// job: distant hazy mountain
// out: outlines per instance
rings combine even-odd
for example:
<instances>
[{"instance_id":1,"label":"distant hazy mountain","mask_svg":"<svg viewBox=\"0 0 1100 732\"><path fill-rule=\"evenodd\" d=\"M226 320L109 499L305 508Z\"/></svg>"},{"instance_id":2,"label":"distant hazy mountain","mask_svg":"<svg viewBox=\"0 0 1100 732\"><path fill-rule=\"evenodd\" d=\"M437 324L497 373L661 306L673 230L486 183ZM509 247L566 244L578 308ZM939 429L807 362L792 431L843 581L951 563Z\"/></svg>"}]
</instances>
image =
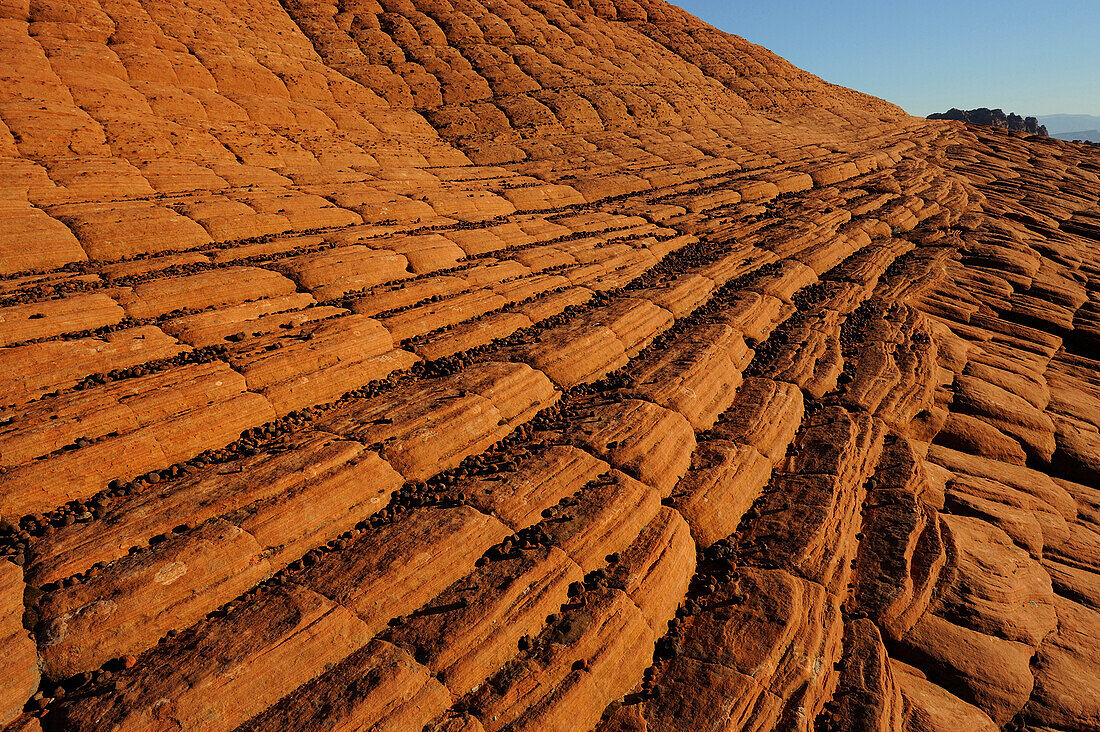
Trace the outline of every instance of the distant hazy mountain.
<instances>
[{"instance_id":1,"label":"distant hazy mountain","mask_svg":"<svg viewBox=\"0 0 1100 732\"><path fill-rule=\"evenodd\" d=\"M1058 114L1052 115L1038 116L1038 122L1046 126L1050 135L1058 138L1065 139L1065 133L1081 134L1080 131L1088 131L1095 135L1097 130L1100 130L1100 116L1076 114ZM1084 139L1080 137L1068 139Z\"/></svg>"},{"instance_id":2,"label":"distant hazy mountain","mask_svg":"<svg viewBox=\"0 0 1100 732\"><path fill-rule=\"evenodd\" d=\"M1050 136L1064 140L1082 140L1100 143L1100 129L1094 129L1092 130L1076 131L1072 132L1058 133Z\"/></svg>"}]
</instances>

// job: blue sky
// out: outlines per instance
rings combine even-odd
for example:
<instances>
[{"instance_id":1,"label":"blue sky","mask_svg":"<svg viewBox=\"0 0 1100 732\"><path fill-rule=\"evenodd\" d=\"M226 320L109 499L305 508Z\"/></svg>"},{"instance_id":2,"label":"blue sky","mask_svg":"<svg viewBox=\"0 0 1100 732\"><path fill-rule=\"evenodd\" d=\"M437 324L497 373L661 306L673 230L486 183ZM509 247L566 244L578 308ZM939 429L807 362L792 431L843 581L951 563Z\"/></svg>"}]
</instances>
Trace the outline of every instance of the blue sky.
<instances>
[{"instance_id":1,"label":"blue sky","mask_svg":"<svg viewBox=\"0 0 1100 732\"><path fill-rule=\"evenodd\" d=\"M824 79L887 99L920 116L950 108L998 107L1026 115L1069 113L1100 115L1100 0L1064 0L1057 2L1010 0L768 0L672 0L676 4L717 27L764 46Z\"/></svg>"}]
</instances>

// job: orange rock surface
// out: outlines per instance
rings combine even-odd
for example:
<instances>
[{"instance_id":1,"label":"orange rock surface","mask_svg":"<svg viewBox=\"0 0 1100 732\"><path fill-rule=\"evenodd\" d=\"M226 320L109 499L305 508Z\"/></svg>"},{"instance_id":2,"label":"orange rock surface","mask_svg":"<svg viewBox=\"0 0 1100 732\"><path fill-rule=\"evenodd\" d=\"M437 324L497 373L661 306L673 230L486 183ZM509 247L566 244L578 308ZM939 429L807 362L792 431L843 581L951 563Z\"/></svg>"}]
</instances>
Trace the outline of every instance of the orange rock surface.
<instances>
[{"instance_id":1,"label":"orange rock surface","mask_svg":"<svg viewBox=\"0 0 1100 732\"><path fill-rule=\"evenodd\" d=\"M234 0L189 4L167 0L0 1L0 659L0 730L584 730L646 732L713 730L1100 730L1100 152L1093 146L909 116L882 100L829 84L660 0Z\"/></svg>"}]
</instances>

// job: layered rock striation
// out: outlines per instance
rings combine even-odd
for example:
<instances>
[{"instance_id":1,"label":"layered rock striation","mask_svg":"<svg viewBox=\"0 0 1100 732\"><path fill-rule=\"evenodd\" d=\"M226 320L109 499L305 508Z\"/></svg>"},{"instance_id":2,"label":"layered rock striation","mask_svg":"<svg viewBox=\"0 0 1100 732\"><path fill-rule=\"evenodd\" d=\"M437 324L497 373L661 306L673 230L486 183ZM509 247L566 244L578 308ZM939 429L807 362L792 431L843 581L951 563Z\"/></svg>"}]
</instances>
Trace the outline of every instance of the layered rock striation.
<instances>
[{"instance_id":1,"label":"layered rock striation","mask_svg":"<svg viewBox=\"0 0 1100 732\"><path fill-rule=\"evenodd\" d=\"M659 0L387 0L207 3L34 0L0 4L0 463L0 727L6 730L201 729L557 730L1100 729L1100 160L1094 147L962 124L915 119L883 101L830 85Z\"/></svg>"}]
</instances>

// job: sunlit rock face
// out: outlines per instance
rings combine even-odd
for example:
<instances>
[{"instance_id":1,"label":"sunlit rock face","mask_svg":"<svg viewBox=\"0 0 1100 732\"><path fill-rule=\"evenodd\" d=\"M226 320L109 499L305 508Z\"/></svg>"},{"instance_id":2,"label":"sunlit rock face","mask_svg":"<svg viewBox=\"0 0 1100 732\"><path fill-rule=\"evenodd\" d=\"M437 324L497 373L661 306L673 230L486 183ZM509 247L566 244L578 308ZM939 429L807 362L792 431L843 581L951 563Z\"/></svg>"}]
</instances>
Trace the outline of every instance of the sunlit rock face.
<instances>
[{"instance_id":1,"label":"sunlit rock face","mask_svg":"<svg viewBox=\"0 0 1100 732\"><path fill-rule=\"evenodd\" d=\"M829 84L657 0L422 0L14 3L0 3L0 525L0 727L16 730L647 730L1080 730L1100 727L1100 159L1095 148L986 127L911 118L886 102Z\"/></svg>"}]
</instances>

